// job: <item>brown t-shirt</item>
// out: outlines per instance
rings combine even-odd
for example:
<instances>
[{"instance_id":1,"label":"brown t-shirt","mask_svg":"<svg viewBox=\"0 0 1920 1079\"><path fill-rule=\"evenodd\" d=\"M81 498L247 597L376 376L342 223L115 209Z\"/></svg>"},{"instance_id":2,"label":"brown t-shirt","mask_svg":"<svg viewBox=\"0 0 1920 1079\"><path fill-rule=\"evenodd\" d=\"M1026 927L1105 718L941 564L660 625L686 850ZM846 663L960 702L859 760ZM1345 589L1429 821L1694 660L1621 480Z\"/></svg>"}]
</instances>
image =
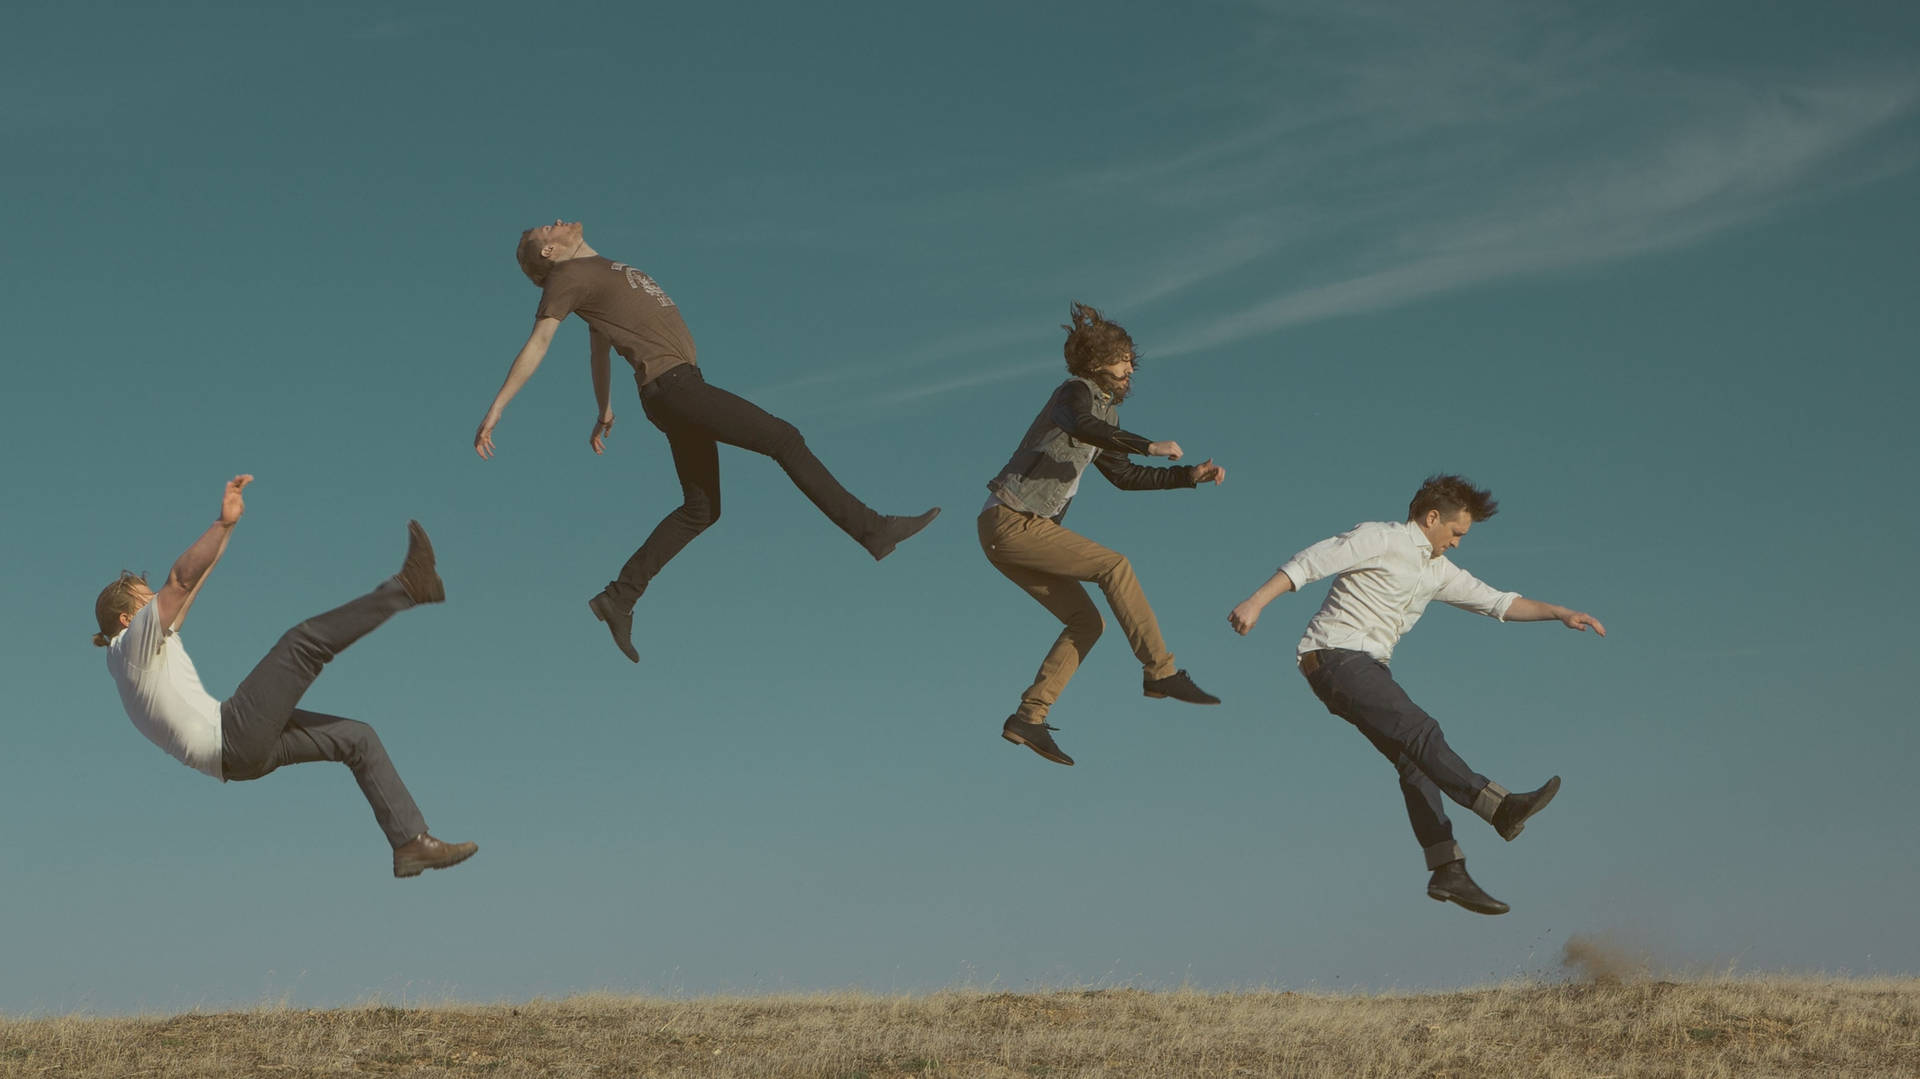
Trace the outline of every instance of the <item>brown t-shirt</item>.
<instances>
[{"instance_id":1,"label":"brown t-shirt","mask_svg":"<svg viewBox=\"0 0 1920 1079\"><path fill-rule=\"evenodd\" d=\"M632 366L637 382L643 386L673 367L696 363L695 344L673 301L650 276L632 267L597 255L558 262L549 272L536 317L564 320L569 314L579 314L592 328L607 337L615 350Z\"/></svg>"}]
</instances>

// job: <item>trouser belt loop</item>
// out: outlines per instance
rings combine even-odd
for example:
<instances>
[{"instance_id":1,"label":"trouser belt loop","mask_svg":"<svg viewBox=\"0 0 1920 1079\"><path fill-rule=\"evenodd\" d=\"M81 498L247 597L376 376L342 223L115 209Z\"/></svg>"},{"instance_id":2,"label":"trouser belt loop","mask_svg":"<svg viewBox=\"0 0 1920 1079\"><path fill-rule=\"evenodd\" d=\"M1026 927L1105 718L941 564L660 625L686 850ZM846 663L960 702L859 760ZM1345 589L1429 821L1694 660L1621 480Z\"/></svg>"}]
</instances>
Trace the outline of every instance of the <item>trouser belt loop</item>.
<instances>
[{"instance_id":1,"label":"trouser belt loop","mask_svg":"<svg viewBox=\"0 0 1920 1079\"><path fill-rule=\"evenodd\" d=\"M1508 790L1496 783L1490 782L1475 796L1473 807L1475 814L1491 824L1502 800L1509 794Z\"/></svg>"},{"instance_id":2,"label":"trouser belt loop","mask_svg":"<svg viewBox=\"0 0 1920 1079\"><path fill-rule=\"evenodd\" d=\"M1317 650L1301 654L1298 658L1298 665L1303 674L1311 676L1316 673L1322 664L1321 652Z\"/></svg>"}]
</instances>

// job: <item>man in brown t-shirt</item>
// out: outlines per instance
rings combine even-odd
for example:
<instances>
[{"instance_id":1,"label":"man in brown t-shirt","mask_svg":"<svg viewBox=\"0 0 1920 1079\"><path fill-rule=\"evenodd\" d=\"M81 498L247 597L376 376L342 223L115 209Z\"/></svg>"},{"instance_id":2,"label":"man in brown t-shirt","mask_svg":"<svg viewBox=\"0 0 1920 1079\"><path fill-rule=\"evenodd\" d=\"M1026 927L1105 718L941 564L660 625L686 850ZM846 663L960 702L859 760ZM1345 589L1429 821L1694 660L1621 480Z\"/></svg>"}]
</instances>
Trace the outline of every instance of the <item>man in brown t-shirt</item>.
<instances>
[{"instance_id":1,"label":"man in brown t-shirt","mask_svg":"<svg viewBox=\"0 0 1920 1079\"><path fill-rule=\"evenodd\" d=\"M631 640L632 609L652 578L690 541L720 517L717 443L723 442L774 458L807 498L878 561L933 520L939 507L912 517L879 515L843 488L810 451L798 429L737 396L706 383L698 367L694 342L673 301L650 276L628 265L606 259L585 243L581 223L558 221L522 232L515 254L522 271L543 291L533 330L515 358L473 441L482 459L493 455L493 432L506 406L541 364L561 321L575 313L590 325L589 358L598 413L589 441L594 453L602 453L615 418L610 403L610 350L619 352L633 370L645 415L666 435L684 495L683 504L665 517L602 592L589 599L589 609L608 627L618 648L633 662L640 660Z\"/></svg>"}]
</instances>

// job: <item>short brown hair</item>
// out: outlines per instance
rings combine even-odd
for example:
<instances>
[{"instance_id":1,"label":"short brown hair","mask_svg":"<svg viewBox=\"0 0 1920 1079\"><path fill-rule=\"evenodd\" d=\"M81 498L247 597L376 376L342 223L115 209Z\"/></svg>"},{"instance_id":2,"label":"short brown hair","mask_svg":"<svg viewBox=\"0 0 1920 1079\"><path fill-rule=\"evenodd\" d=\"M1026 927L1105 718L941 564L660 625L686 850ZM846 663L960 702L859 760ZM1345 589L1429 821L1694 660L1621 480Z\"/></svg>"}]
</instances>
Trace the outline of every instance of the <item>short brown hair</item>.
<instances>
[{"instance_id":1,"label":"short brown hair","mask_svg":"<svg viewBox=\"0 0 1920 1079\"><path fill-rule=\"evenodd\" d=\"M544 241L529 228L522 236L516 246L516 260L525 275L537 286L544 287L545 280L553 265L552 261L540 254Z\"/></svg>"},{"instance_id":2,"label":"short brown hair","mask_svg":"<svg viewBox=\"0 0 1920 1079\"><path fill-rule=\"evenodd\" d=\"M96 619L100 631L91 638L95 647L106 647L122 628L119 624L119 617L123 614L131 615L139 609L132 588L134 584L147 585L146 575L123 570L117 579L105 587L96 599Z\"/></svg>"},{"instance_id":3,"label":"short brown hair","mask_svg":"<svg viewBox=\"0 0 1920 1079\"><path fill-rule=\"evenodd\" d=\"M1062 325L1069 333L1062 347L1068 370L1078 377L1092 377L1094 372L1132 353L1134 348L1132 340L1124 328L1108 320L1097 309L1074 301L1070 309L1071 325ZM1136 353L1133 360L1138 364L1138 357Z\"/></svg>"},{"instance_id":4,"label":"short brown hair","mask_svg":"<svg viewBox=\"0 0 1920 1079\"><path fill-rule=\"evenodd\" d=\"M1408 521L1418 521L1431 510L1438 510L1444 519L1450 519L1462 510L1466 510L1474 522L1483 521L1498 513L1498 504L1487 489L1475 487L1464 477L1453 474L1436 474L1427 478L1411 500L1408 510Z\"/></svg>"}]
</instances>

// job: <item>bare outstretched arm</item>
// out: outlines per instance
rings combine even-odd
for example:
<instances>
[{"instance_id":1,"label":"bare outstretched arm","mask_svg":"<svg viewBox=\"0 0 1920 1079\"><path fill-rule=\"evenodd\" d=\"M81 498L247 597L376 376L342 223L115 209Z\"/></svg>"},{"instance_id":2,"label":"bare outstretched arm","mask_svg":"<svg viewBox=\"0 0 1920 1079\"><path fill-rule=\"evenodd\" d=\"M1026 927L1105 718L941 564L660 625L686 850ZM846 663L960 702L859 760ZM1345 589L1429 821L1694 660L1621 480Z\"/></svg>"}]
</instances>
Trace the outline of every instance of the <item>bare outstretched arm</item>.
<instances>
[{"instance_id":1,"label":"bare outstretched arm","mask_svg":"<svg viewBox=\"0 0 1920 1079\"><path fill-rule=\"evenodd\" d=\"M1249 597L1233 609L1229 615L1229 624L1240 635L1247 635L1257 623L1264 607L1274 599L1294 589L1294 583L1284 571L1278 571Z\"/></svg>"},{"instance_id":2,"label":"bare outstretched arm","mask_svg":"<svg viewBox=\"0 0 1920 1079\"><path fill-rule=\"evenodd\" d=\"M485 460L493 455L492 431L499 421L506 406L537 370L544 358L559 324L559 319L542 318L537 320L526 342L518 352L501 387L476 432L474 443L475 452Z\"/></svg>"},{"instance_id":3,"label":"bare outstretched arm","mask_svg":"<svg viewBox=\"0 0 1920 1079\"><path fill-rule=\"evenodd\" d=\"M1564 607L1530 599L1523 596L1514 600L1505 614L1505 620L1526 622L1558 620L1569 628L1584 632L1591 627L1602 638L1607 635L1603 625L1591 615Z\"/></svg>"},{"instance_id":4,"label":"bare outstretched arm","mask_svg":"<svg viewBox=\"0 0 1920 1079\"><path fill-rule=\"evenodd\" d=\"M598 409L596 421L590 439L590 446L595 454L602 454L615 419L610 402L611 385L610 356L610 341L597 330L590 333L590 367L594 392Z\"/></svg>"},{"instance_id":5,"label":"bare outstretched arm","mask_svg":"<svg viewBox=\"0 0 1920 1079\"><path fill-rule=\"evenodd\" d=\"M231 536L232 529L244 512L243 489L255 478L250 474L241 474L229 481L223 493L219 517L174 563L165 582L153 600L162 623L170 630L177 630L183 622L207 576L223 555Z\"/></svg>"}]
</instances>

